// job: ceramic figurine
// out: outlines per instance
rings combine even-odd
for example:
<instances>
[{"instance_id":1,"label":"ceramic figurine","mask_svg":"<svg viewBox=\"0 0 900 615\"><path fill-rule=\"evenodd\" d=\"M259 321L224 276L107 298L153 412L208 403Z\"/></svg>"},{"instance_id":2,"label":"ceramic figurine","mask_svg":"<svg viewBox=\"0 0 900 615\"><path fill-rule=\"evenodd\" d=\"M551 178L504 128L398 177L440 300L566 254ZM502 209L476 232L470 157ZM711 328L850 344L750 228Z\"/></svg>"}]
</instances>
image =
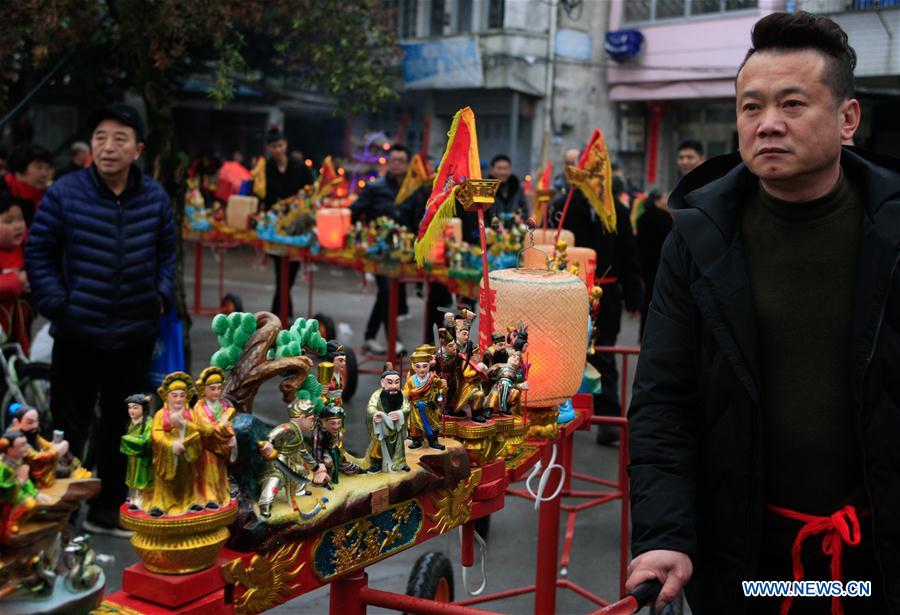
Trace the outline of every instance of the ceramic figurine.
<instances>
[{"instance_id":1,"label":"ceramic figurine","mask_svg":"<svg viewBox=\"0 0 900 615\"><path fill-rule=\"evenodd\" d=\"M423 436L428 442L430 447L439 450L446 448L438 442L441 431L440 411L447 383L432 371L432 367L435 363L435 350L433 346L424 345L417 348L411 357L413 372L408 376L404 389L411 407L409 430L411 441L410 449L422 447Z\"/></svg>"},{"instance_id":2,"label":"ceramic figurine","mask_svg":"<svg viewBox=\"0 0 900 615\"><path fill-rule=\"evenodd\" d=\"M521 391L527 390L527 382L523 380L523 376L521 370L521 354L517 351L512 351L509 355L506 363L494 365L488 373L493 378L495 382L488 396L486 404L492 411L504 415L510 415L521 416Z\"/></svg>"},{"instance_id":3,"label":"ceramic figurine","mask_svg":"<svg viewBox=\"0 0 900 615\"><path fill-rule=\"evenodd\" d=\"M340 473L349 476L360 474L360 467L345 457L343 446L343 426L345 413L342 407L332 404L327 404L318 415L319 420L313 433L312 444L312 452L317 464L325 466L326 473L317 472L313 481L316 486L321 485L327 488L338 483Z\"/></svg>"},{"instance_id":4,"label":"ceramic figurine","mask_svg":"<svg viewBox=\"0 0 900 615\"><path fill-rule=\"evenodd\" d=\"M65 583L68 589L74 593L83 591L95 586L104 572L97 562L97 557L92 547L91 537L83 534L72 539L66 547L64 553L65 567L67 571L65 578Z\"/></svg>"},{"instance_id":5,"label":"ceramic figurine","mask_svg":"<svg viewBox=\"0 0 900 615\"><path fill-rule=\"evenodd\" d=\"M306 488L317 474L323 483L328 473L325 464L317 462L310 449L309 442L316 423L315 408L307 391L300 391L297 398L289 406L289 421L278 426L270 431L265 441L259 443L261 453L268 461L266 469L262 475L259 502L260 515L264 518L270 517L272 504L278 493L284 490L295 511L298 509L294 497L311 494Z\"/></svg>"},{"instance_id":6,"label":"ceramic figurine","mask_svg":"<svg viewBox=\"0 0 900 615\"><path fill-rule=\"evenodd\" d=\"M38 489L29 477L29 467L25 461L30 447L25 433L16 429L9 429L0 440L0 540L5 543L18 532L22 525L35 510L37 505Z\"/></svg>"},{"instance_id":7,"label":"ceramic figurine","mask_svg":"<svg viewBox=\"0 0 900 615\"><path fill-rule=\"evenodd\" d=\"M128 494L129 510L136 510L141 507L145 493L148 493L153 484L153 477L151 439L152 418L150 416L150 398L143 394L136 394L126 398L129 421L126 433L122 436L120 444L120 452L128 456L125 481L129 490Z\"/></svg>"},{"instance_id":8,"label":"ceramic figurine","mask_svg":"<svg viewBox=\"0 0 900 615\"><path fill-rule=\"evenodd\" d=\"M381 387L374 392L369 400L367 408L367 424L370 440L368 455L371 462L370 471L410 471L405 459L405 439L407 435L410 412L410 403L402 389L400 373L394 369L391 363L386 363L381 378Z\"/></svg>"},{"instance_id":9,"label":"ceramic figurine","mask_svg":"<svg viewBox=\"0 0 900 615\"><path fill-rule=\"evenodd\" d=\"M165 515L173 516L191 512L201 512L204 506L198 502L195 486L198 471L197 462L202 452L201 434L191 419L189 402L195 391L194 383L191 377L183 372L175 372L166 377L157 392L166 403L154 416L151 435L154 470L154 489L151 497L144 505L144 510L154 517Z\"/></svg>"},{"instance_id":10,"label":"ceramic figurine","mask_svg":"<svg viewBox=\"0 0 900 615\"><path fill-rule=\"evenodd\" d=\"M48 441L39 435L39 415L36 409L25 406L19 406L12 411L11 428L23 432L30 446L25 458L30 468L31 478L38 489L45 489L53 485L57 477L89 478L92 474L81 467L80 461L72 456L62 431L54 431L53 441Z\"/></svg>"},{"instance_id":11,"label":"ceramic figurine","mask_svg":"<svg viewBox=\"0 0 900 615\"><path fill-rule=\"evenodd\" d=\"M201 394L200 398L193 408L190 420L201 434L202 451L196 465L197 484L195 489L197 500L208 508L213 510L230 503L230 489L227 470L227 463L236 461L237 455L236 438L231 420L236 410L222 397L225 380L225 371L218 367L209 367L202 371L196 382L197 388Z\"/></svg>"},{"instance_id":12,"label":"ceramic figurine","mask_svg":"<svg viewBox=\"0 0 900 615\"><path fill-rule=\"evenodd\" d=\"M457 316L454 323L457 346L459 352L469 357L477 355L479 349L477 344L470 338L471 325L475 315L467 309L462 309L459 316Z\"/></svg>"},{"instance_id":13,"label":"ceramic figurine","mask_svg":"<svg viewBox=\"0 0 900 615\"><path fill-rule=\"evenodd\" d=\"M447 389L444 400L444 414L460 418L465 417L467 407L471 413L472 421L485 422L487 418L483 409L484 393L480 383L487 378L483 366L472 361L471 356L465 356L458 352L457 340L443 327L438 333L440 347L436 361L438 371L447 384Z\"/></svg>"},{"instance_id":14,"label":"ceramic figurine","mask_svg":"<svg viewBox=\"0 0 900 615\"><path fill-rule=\"evenodd\" d=\"M485 351L482 360L486 367L490 367L494 365L505 363L508 357L507 340L506 334L499 332L494 332L491 337L492 343L490 347Z\"/></svg>"},{"instance_id":15,"label":"ceramic figurine","mask_svg":"<svg viewBox=\"0 0 900 615\"><path fill-rule=\"evenodd\" d=\"M323 384L325 398L327 403L333 403L337 405L342 405L342 398L346 365L346 353L343 345L334 340L327 341L327 351L325 360L333 364L333 368L329 382Z\"/></svg>"}]
</instances>

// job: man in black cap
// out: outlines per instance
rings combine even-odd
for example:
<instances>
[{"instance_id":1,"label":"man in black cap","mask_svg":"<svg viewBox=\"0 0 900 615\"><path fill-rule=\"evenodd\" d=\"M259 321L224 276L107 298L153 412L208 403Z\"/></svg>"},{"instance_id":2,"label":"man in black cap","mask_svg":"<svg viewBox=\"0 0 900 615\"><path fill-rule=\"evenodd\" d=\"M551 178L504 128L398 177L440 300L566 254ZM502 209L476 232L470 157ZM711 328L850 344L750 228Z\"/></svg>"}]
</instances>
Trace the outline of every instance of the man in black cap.
<instances>
[{"instance_id":1,"label":"man in black cap","mask_svg":"<svg viewBox=\"0 0 900 615\"><path fill-rule=\"evenodd\" d=\"M280 200L294 196L306 186L313 183L312 173L302 161L288 155L288 142L280 129L273 127L266 133L265 146L267 157L265 168L265 194L263 198L264 209L267 210ZM272 255L276 281L276 288L272 303L272 312L283 318L293 319L293 311L290 290L293 286L299 269L299 261L293 261L289 263L288 285L286 289L282 289L280 270L282 263L282 256ZM280 314L282 292L288 292L288 314Z\"/></svg>"},{"instance_id":2,"label":"man in black cap","mask_svg":"<svg viewBox=\"0 0 900 615\"><path fill-rule=\"evenodd\" d=\"M64 430L74 453L81 456L99 397L100 416L92 441L97 471L103 482L101 494L91 502L85 527L88 531L127 535L118 525L118 507L125 499L125 457L119 453L123 412L122 399L149 386L147 379L161 313L174 307L175 237L170 198L159 183L143 174L136 163L144 150L144 122L133 106L112 104L90 115L92 166L68 174L49 187L34 220L26 247L26 270L39 311L51 321L54 340L51 377L54 428Z\"/></svg>"}]
</instances>

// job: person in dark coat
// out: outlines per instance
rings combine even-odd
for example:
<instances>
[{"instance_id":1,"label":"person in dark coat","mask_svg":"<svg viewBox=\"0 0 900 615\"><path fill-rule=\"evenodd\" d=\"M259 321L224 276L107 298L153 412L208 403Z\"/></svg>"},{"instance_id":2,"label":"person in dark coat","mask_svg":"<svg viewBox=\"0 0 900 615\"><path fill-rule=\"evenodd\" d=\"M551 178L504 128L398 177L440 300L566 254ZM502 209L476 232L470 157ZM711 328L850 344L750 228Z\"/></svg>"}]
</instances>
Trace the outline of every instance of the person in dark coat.
<instances>
[{"instance_id":1,"label":"person in dark coat","mask_svg":"<svg viewBox=\"0 0 900 615\"><path fill-rule=\"evenodd\" d=\"M427 207L427 202L433 190L432 182L428 181L411 195L407 200L400 205L401 211L401 223L414 233L418 233L419 228ZM446 285L436 282L430 282L427 289L426 306L427 332L433 331L435 325L439 328L443 326L444 313L438 308L446 308L453 305L453 297ZM429 155L426 159L426 165L429 175L433 175L433 160ZM426 336L425 343L435 343L430 334Z\"/></svg>"},{"instance_id":2,"label":"person in dark coat","mask_svg":"<svg viewBox=\"0 0 900 615\"><path fill-rule=\"evenodd\" d=\"M640 258L640 268L644 284L644 292L641 312L640 335L643 336L647 313L663 244L673 226L672 217L666 205L667 195L657 190L652 190L646 200L644 213L638 218L636 239Z\"/></svg>"},{"instance_id":3,"label":"person in dark coat","mask_svg":"<svg viewBox=\"0 0 900 615\"><path fill-rule=\"evenodd\" d=\"M518 211L527 214L527 207L525 197L525 191L518 177L512 173L510 158L504 154L499 154L492 159L488 175L489 179L497 179L501 181L495 196L495 202L491 209L492 214L498 216L502 214L511 215Z\"/></svg>"},{"instance_id":4,"label":"person in dark coat","mask_svg":"<svg viewBox=\"0 0 900 615\"><path fill-rule=\"evenodd\" d=\"M394 144L388 153L387 171L384 176L366 185L361 191L358 198L351 206L351 219L354 224L358 221L367 223L380 217L385 216L402 223L404 210L394 203L406 174L410 158L410 151L402 145ZM390 279L386 276L376 275L377 293L364 333L364 350L377 354L385 353L385 347L375 340L383 324L387 334L390 287ZM406 302L405 285L401 284L399 288L399 315L408 313ZM404 349L398 338L396 349L398 353L402 353Z\"/></svg>"},{"instance_id":5,"label":"person in dark coat","mask_svg":"<svg viewBox=\"0 0 900 615\"><path fill-rule=\"evenodd\" d=\"M266 190L262 208L267 211L271 206L281 200L295 195L306 186L313 183L312 173L302 161L288 155L288 142L279 128L272 128L266 133L265 142L267 157L265 168ZM283 319L293 320L293 307L290 294L299 270L300 262L288 260L287 264L289 268L287 289L282 288L281 268L283 264L284 257L277 255L271 255L275 273L276 287L272 302L272 312ZM288 314L281 314L281 298L283 291L288 294Z\"/></svg>"},{"instance_id":6,"label":"person in dark coat","mask_svg":"<svg viewBox=\"0 0 900 615\"><path fill-rule=\"evenodd\" d=\"M92 442L98 473L103 482L100 496L91 502L85 527L88 531L121 534L118 523L118 508L125 499L125 457L118 452L123 426L123 399L137 391L149 390L148 374L162 312L175 308L175 237L170 198L159 183L141 173L136 163L143 150L144 125L135 108L117 103L91 114L93 166L68 174L49 188L37 212L26 246L25 260L27 275L40 312L50 320L54 341L51 372L53 428L63 430L75 455L81 455L99 397L100 418Z\"/></svg>"},{"instance_id":7,"label":"person in dark coat","mask_svg":"<svg viewBox=\"0 0 900 615\"><path fill-rule=\"evenodd\" d=\"M650 305L629 414L632 533L628 589L653 577L663 583L659 602L672 600L683 586L694 614L778 613L781 598L745 598L741 581L870 580L872 597L842 600L844 613L900 614L900 377L900 161L841 146L859 127L860 108L852 93L855 55L839 25L827 17L800 13L772 13L754 24L751 47L736 78L737 119L740 153L713 159L691 172L669 198L675 226L664 245ZM840 599L804 597L794 600L791 613L840 613Z\"/></svg>"},{"instance_id":8,"label":"person in dark coat","mask_svg":"<svg viewBox=\"0 0 900 615\"><path fill-rule=\"evenodd\" d=\"M82 141L74 141L69 148L69 158L64 165L56 169L53 180L57 181L62 178L66 174L84 169L90 159L90 146L86 143Z\"/></svg>"},{"instance_id":9,"label":"person in dark coat","mask_svg":"<svg viewBox=\"0 0 900 615\"><path fill-rule=\"evenodd\" d=\"M579 189L575 190L562 227L575 233L575 246L591 248L596 252L595 284L604 289L598 316L596 346L615 346L620 331L623 304L630 318L637 318L642 302L642 284L636 244L629 218L629 211L618 201L625 184L620 178L614 176L612 184L616 215L616 233L606 231L592 206ZM601 374L602 392L594 396L594 412L606 416L620 416L622 412L618 392L618 371L614 354L597 352L587 359ZM618 441L619 429L598 425L597 443L608 444ZM550 203L550 221L556 227L564 207L565 197L560 196Z\"/></svg>"},{"instance_id":10,"label":"person in dark coat","mask_svg":"<svg viewBox=\"0 0 900 615\"><path fill-rule=\"evenodd\" d=\"M493 217L509 219L517 210L527 215L528 210L525 198L525 190L518 177L512 174L510 158L504 154L499 154L492 159L487 178L501 181L496 193L494 203L485 213L485 224L489 226ZM461 219L462 223L463 241L475 245L480 245L480 239L477 212L473 211L466 211L461 205L457 204L455 216Z\"/></svg>"}]
</instances>

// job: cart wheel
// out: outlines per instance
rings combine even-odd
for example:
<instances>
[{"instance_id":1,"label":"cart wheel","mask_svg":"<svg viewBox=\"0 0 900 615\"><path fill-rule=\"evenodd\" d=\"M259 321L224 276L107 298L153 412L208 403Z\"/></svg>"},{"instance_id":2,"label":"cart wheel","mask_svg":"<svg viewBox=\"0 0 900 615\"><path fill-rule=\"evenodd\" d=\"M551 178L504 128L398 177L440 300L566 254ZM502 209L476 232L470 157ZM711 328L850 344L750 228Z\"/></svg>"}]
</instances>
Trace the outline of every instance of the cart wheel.
<instances>
[{"instance_id":1,"label":"cart wheel","mask_svg":"<svg viewBox=\"0 0 900 615\"><path fill-rule=\"evenodd\" d=\"M319 331L321 336L326 340L332 340L336 338L336 327L334 321L331 317L321 313L317 313L312 317L319 322Z\"/></svg>"},{"instance_id":2,"label":"cart wheel","mask_svg":"<svg viewBox=\"0 0 900 615\"><path fill-rule=\"evenodd\" d=\"M346 376L342 393L342 399L346 401L350 400L355 393L358 385L358 365L356 356L352 348L345 346L346 372Z\"/></svg>"},{"instance_id":3,"label":"cart wheel","mask_svg":"<svg viewBox=\"0 0 900 615\"><path fill-rule=\"evenodd\" d=\"M480 535L482 539L487 540L490 529L490 522L491 518L490 514L475 520L474 524L474 528L476 532Z\"/></svg>"},{"instance_id":4,"label":"cart wheel","mask_svg":"<svg viewBox=\"0 0 900 615\"><path fill-rule=\"evenodd\" d=\"M447 603L452 602L454 598L453 568L449 559L442 552L430 552L421 556L416 562L410 574L406 595Z\"/></svg>"}]
</instances>

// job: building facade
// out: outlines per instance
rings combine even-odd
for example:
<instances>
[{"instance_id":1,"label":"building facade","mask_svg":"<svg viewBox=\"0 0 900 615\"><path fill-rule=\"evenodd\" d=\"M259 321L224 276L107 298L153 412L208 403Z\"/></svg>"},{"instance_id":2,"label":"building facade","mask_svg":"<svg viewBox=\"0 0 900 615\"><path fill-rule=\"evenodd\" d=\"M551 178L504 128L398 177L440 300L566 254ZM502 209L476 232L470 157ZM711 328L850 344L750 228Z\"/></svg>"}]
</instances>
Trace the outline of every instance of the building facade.
<instances>
[{"instance_id":1,"label":"building facade","mask_svg":"<svg viewBox=\"0 0 900 615\"><path fill-rule=\"evenodd\" d=\"M438 158L442 153L454 111L469 105L476 113L480 153L484 166L498 153L511 157L513 169L520 177L537 169L548 158L557 172L565 148L583 146L595 125L608 131L615 125L606 83L603 44L609 13L606 3L581 0L394 0L388 3L393 9L403 52L400 102L386 107L378 116L355 120L354 133L381 125L385 134L395 134L414 150L424 150Z\"/></svg>"}]
</instances>

